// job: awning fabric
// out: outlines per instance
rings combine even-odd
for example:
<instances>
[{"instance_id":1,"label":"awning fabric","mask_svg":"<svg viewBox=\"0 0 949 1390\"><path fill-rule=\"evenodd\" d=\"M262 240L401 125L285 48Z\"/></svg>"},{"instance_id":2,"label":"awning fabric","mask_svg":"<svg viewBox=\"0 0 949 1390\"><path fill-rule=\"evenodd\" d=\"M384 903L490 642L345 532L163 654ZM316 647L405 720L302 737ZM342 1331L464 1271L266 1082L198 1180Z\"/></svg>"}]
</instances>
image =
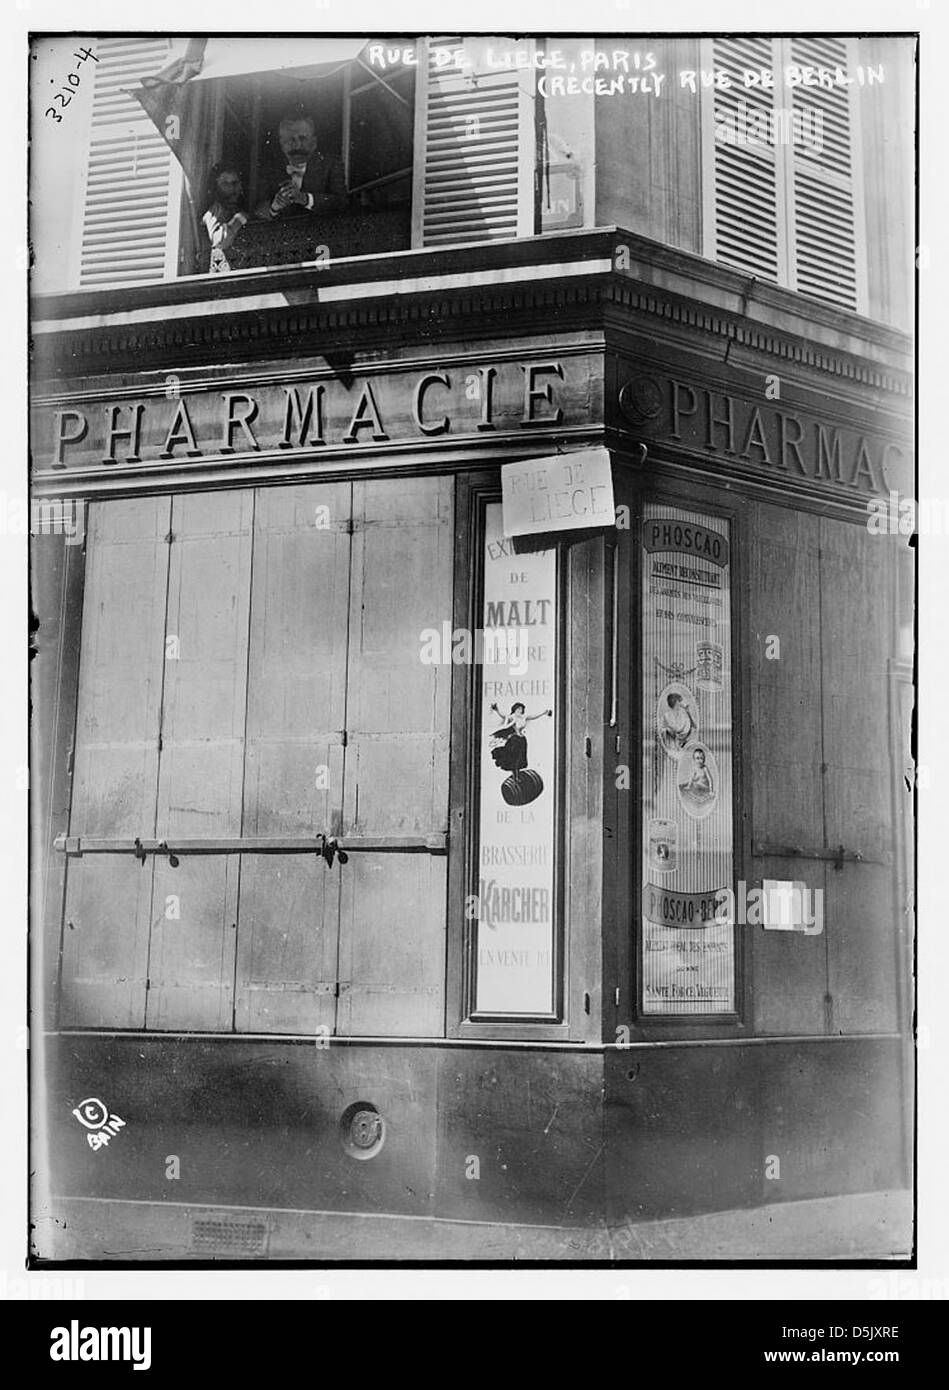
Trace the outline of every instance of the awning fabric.
<instances>
[{"instance_id":1,"label":"awning fabric","mask_svg":"<svg viewBox=\"0 0 949 1390\"><path fill-rule=\"evenodd\" d=\"M190 178L193 171L189 168L196 143L191 126L195 95L201 90L198 84L244 76L275 74L302 82L328 77L349 63L355 62L366 47L369 39L327 39L300 37L275 38L191 38L186 49L157 73L142 78L139 86L129 92L143 108Z\"/></svg>"},{"instance_id":2,"label":"awning fabric","mask_svg":"<svg viewBox=\"0 0 949 1390\"><path fill-rule=\"evenodd\" d=\"M212 38L207 41L203 64L192 80L203 81L236 76L278 72L283 76L307 80L328 75L359 57L367 45L368 39L283 38Z\"/></svg>"}]
</instances>

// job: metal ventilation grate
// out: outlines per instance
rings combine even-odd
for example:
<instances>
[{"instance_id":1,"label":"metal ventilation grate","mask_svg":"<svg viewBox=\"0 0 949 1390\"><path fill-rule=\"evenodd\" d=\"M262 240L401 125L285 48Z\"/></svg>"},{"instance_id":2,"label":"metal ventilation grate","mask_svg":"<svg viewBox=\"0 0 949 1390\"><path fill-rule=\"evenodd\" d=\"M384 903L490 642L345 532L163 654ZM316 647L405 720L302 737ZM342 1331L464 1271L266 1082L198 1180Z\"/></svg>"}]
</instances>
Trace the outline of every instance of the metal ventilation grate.
<instances>
[{"instance_id":1,"label":"metal ventilation grate","mask_svg":"<svg viewBox=\"0 0 949 1390\"><path fill-rule=\"evenodd\" d=\"M264 1221L214 1217L195 1217L192 1223L192 1250L212 1254L265 1254L267 1249L268 1227Z\"/></svg>"}]
</instances>

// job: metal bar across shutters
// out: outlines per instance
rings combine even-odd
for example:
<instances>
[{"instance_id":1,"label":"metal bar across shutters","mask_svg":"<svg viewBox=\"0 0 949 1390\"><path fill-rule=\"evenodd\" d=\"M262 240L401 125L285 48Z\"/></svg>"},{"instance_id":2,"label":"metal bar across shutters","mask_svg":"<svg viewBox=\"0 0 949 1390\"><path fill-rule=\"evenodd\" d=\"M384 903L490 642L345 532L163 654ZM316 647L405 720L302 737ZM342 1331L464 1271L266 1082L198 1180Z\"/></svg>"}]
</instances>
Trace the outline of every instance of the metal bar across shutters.
<instances>
[{"instance_id":1,"label":"metal bar across shutters","mask_svg":"<svg viewBox=\"0 0 949 1390\"><path fill-rule=\"evenodd\" d=\"M298 853L320 853L327 842L346 852L415 852L446 853L448 845L447 833L429 835L389 836L295 837L283 838L267 837L171 838L164 840L149 838L102 838L75 836L59 836L54 843L54 849L72 857L81 857L88 854L109 854L124 853L141 854Z\"/></svg>"},{"instance_id":2,"label":"metal bar across shutters","mask_svg":"<svg viewBox=\"0 0 949 1390\"><path fill-rule=\"evenodd\" d=\"M754 856L758 858L798 858L833 862L838 869L846 862L874 864L889 863L889 858L876 858L856 850L846 849L843 845L815 848L774 844L758 841L753 846Z\"/></svg>"}]
</instances>

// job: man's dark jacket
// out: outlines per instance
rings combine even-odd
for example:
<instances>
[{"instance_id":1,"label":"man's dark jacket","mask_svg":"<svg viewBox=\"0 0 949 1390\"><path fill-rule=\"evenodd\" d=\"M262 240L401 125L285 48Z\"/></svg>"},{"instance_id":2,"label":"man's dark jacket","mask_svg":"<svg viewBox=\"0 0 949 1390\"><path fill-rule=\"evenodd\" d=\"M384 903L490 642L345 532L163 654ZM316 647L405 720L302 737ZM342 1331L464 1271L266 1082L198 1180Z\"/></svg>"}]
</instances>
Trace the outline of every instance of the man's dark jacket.
<instances>
[{"instance_id":1,"label":"man's dark jacket","mask_svg":"<svg viewBox=\"0 0 949 1390\"><path fill-rule=\"evenodd\" d=\"M329 208L321 208L317 200L314 212L332 213L345 210L348 198L343 167L338 160L317 152L309 158L301 184L301 191L313 194L315 199L328 194L337 198L337 206ZM278 159L271 159L264 168L261 177L259 201L272 200L280 186L290 179L286 161L282 156ZM291 203L276 217L283 218L308 214L308 209L297 203Z\"/></svg>"}]
</instances>

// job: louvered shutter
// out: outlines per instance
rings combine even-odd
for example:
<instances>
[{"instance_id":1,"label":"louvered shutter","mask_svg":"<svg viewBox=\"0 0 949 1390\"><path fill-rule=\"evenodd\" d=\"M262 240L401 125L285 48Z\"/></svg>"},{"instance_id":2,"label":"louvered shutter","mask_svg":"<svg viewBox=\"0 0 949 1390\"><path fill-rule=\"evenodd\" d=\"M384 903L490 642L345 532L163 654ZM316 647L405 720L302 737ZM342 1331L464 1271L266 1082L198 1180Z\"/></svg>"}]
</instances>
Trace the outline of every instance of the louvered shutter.
<instances>
[{"instance_id":1,"label":"louvered shutter","mask_svg":"<svg viewBox=\"0 0 949 1390\"><path fill-rule=\"evenodd\" d=\"M862 235L858 234L854 175L856 123L851 119L851 95L848 86L823 87L798 85L789 92L794 138L788 149L790 168L791 244L793 248L792 285L804 294L852 309L862 307ZM797 66L847 72L852 68L845 39L829 37L798 37L790 39L790 62Z\"/></svg>"},{"instance_id":2,"label":"louvered shutter","mask_svg":"<svg viewBox=\"0 0 949 1390\"><path fill-rule=\"evenodd\" d=\"M703 67L727 72L732 85L704 93L707 132L704 147L706 253L710 258L817 299L860 311L866 305L864 236L860 222L861 212L859 130L853 115L851 87L836 84L836 73L850 74L854 67L847 39L796 37L787 41L740 35L703 44ZM836 85L793 85L787 78L788 66L830 72ZM773 88L745 84L745 72L772 71Z\"/></svg>"},{"instance_id":3,"label":"louvered shutter","mask_svg":"<svg viewBox=\"0 0 949 1390\"><path fill-rule=\"evenodd\" d=\"M732 84L727 88L714 88L706 98L706 111L711 117L711 139L706 148L706 169L710 175L710 196L706 201L706 216L710 223L707 251L711 258L775 283L786 282L786 256L782 222L784 214L781 170L773 143L755 137L760 129L770 130L774 112L774 89L744 86L744 72L772 68L772 44L769 38L744 36L712 41L708 46L709 60L702 65L726 72Z\"/></svg>"},{"instance_id":4,"label":"louvered shutter","mask_svg":"<svg viewBox=\"0 0 949 1390\"><path fill-rule=\"evenodd\" d=\"M415 247L490 240L533 234L534 130L534 69L501 66L504 56L524 49L524 42L479 35L478 39L438 36L427 42L425 78L417 83L413 241ZM438 61L451 55L451 62Z\"/></svg>"},{"instance_id":5,"label":"louvered shutter","mask_svg":"<svg viewBox=\"0 0 949 1390\"><path fill-rule=\"evenodd\" d=\"M158 281L175 272L178 219L180 208L180 170L168 147L136 101L126 91L168 62L170 40L156 36L101 39L98 43L82 233L80 284L86 286Z\"/></svg>"}]
</instances>

